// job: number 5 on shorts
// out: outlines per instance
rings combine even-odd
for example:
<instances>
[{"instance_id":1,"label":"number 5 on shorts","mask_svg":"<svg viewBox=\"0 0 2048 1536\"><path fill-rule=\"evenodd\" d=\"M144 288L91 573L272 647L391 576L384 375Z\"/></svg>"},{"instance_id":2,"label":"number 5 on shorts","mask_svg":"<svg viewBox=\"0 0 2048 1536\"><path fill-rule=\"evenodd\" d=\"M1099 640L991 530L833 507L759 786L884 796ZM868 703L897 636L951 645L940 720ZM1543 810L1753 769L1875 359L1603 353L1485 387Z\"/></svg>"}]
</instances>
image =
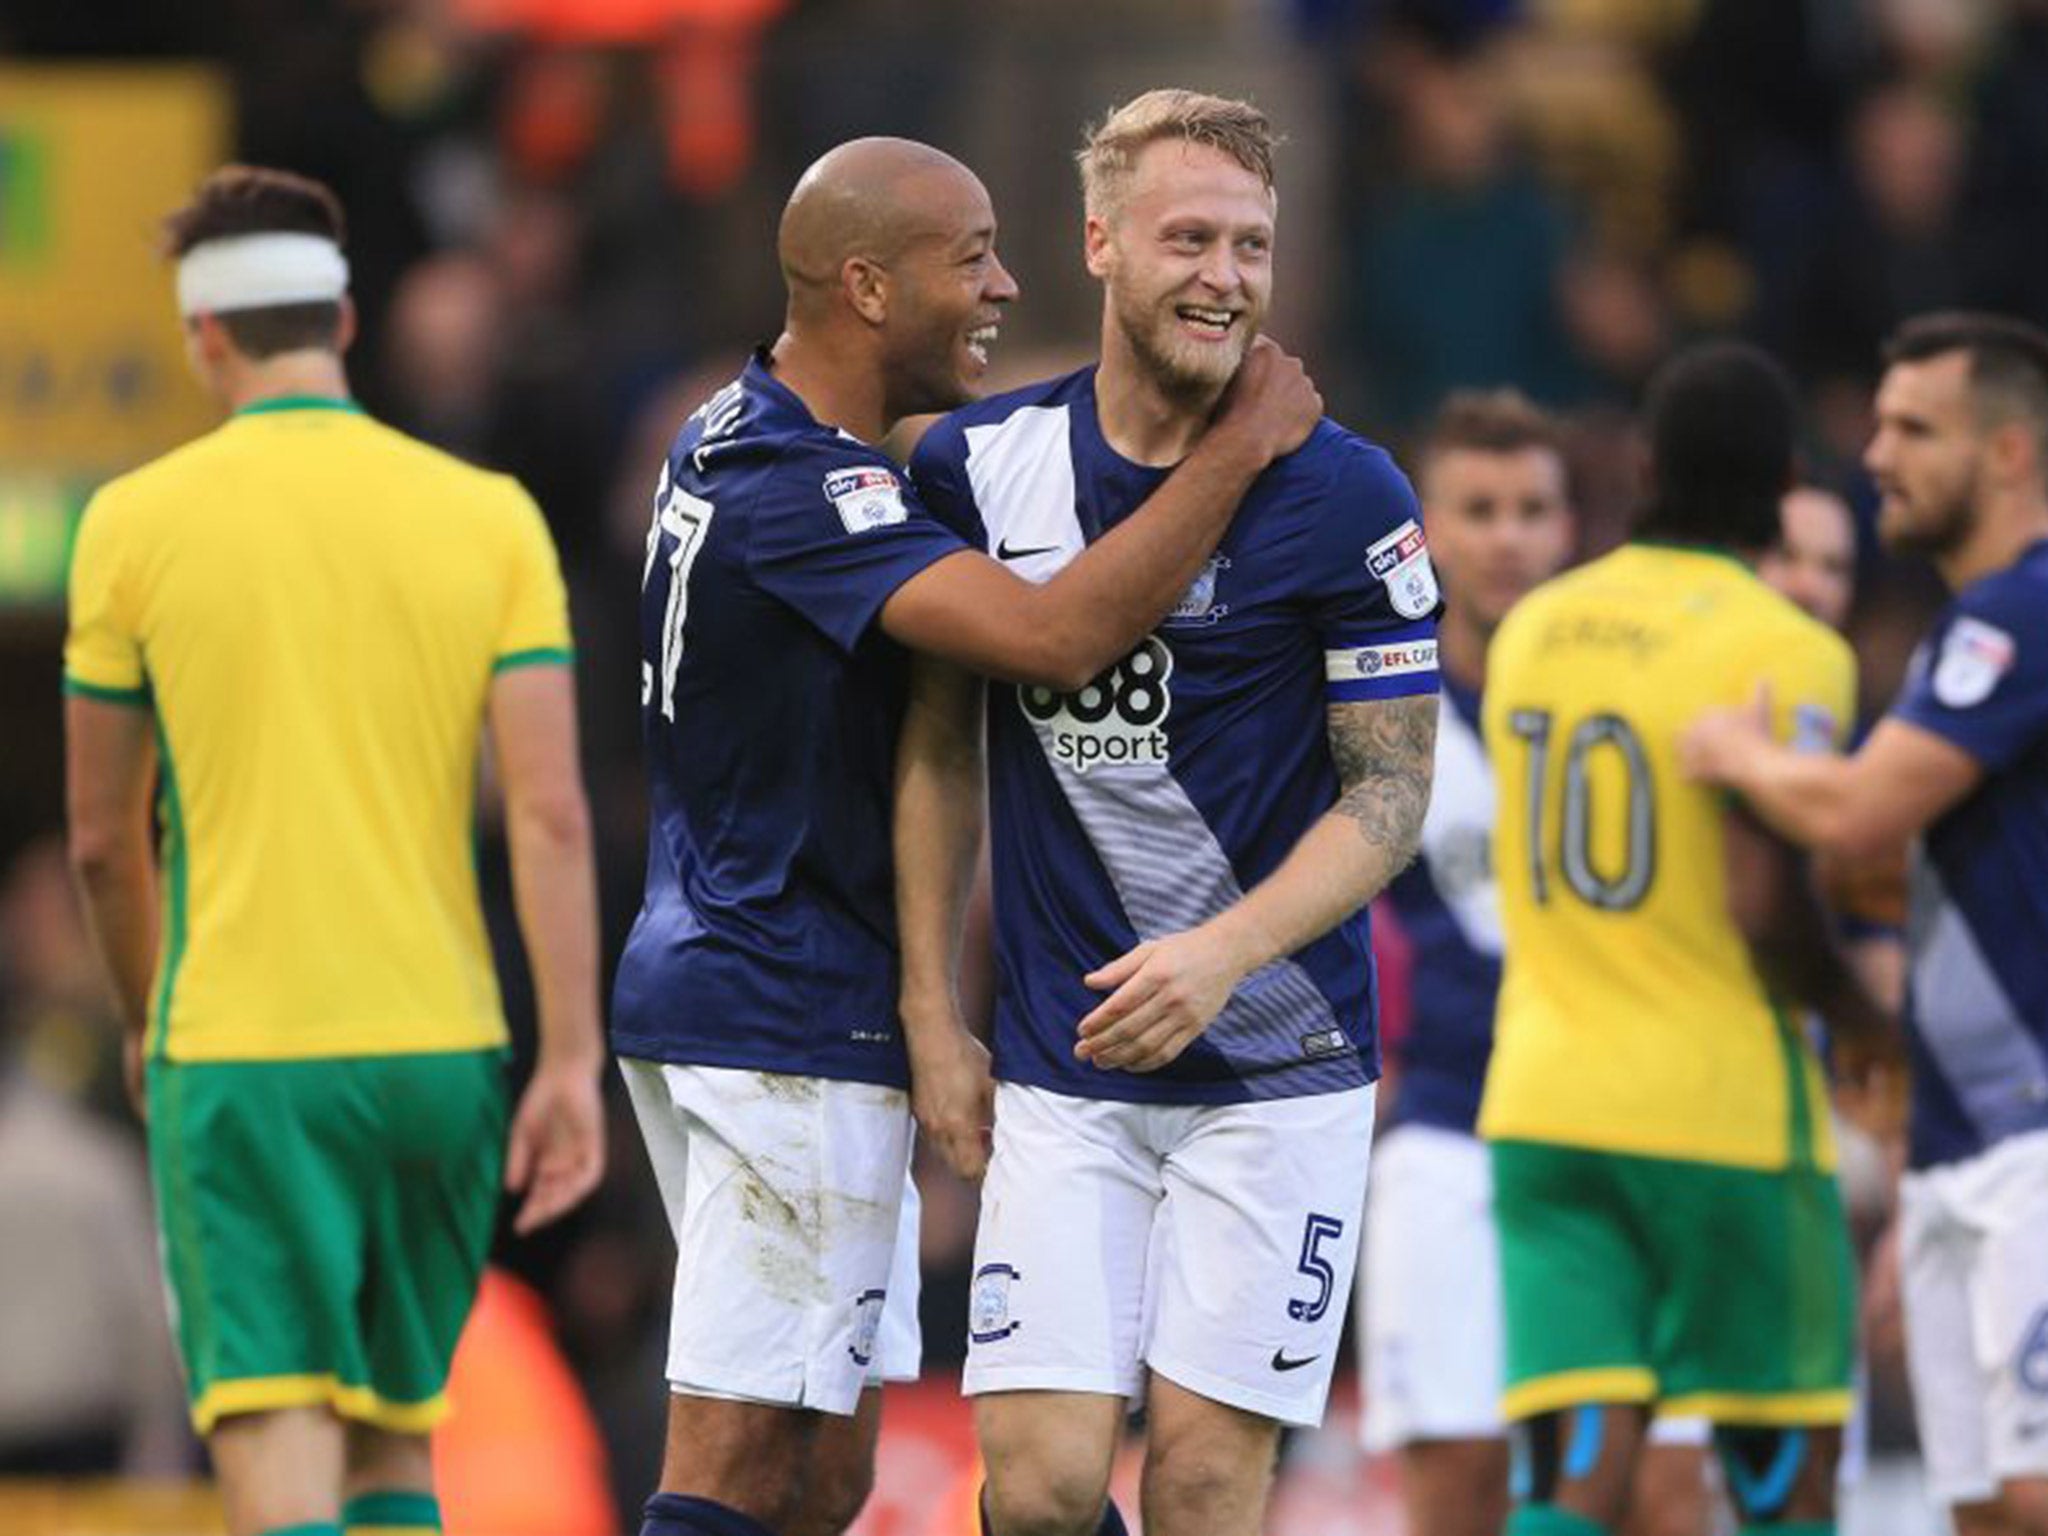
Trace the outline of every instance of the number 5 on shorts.
<instances>
[{"instance_id":1,"label":"number 5 on shorts","mask_svg":"<svg viewBox=\"0 0 2048 1536\"><path fill-rule=\"evenodd\" d=\"M1311 1298L1295 1298L1288 1301L1287 1309L1290 1319L1311 1324L1321 1319L1328 1310L1335 1288L1335 1273L1331 1262L1321 1252L1324 1242L1342 1237L1344 1224L1341 1220L1311 1212L1306 1220L1297 1272L1316 1282L1316 1294Z\"/></svg>"}]
</instances>

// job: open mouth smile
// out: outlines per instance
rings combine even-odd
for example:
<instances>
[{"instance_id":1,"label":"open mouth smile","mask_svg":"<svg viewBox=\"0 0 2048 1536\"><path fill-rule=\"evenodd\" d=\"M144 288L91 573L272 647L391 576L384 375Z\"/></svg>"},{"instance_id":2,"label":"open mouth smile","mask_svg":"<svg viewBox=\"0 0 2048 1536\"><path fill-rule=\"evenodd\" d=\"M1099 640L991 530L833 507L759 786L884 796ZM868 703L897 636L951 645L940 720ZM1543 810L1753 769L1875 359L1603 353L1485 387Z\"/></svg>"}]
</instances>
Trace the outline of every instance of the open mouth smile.
<instances>
[{"instance_id":1,"label":"open mouth smile","mask_svg":"<svg viewBox=\"0 0 2048 1536\"><path fill-rule=\"evenodd\" d=\"M1194 305L1179 305L1175 312L1184 329L1204 340L1217 341L1225 339L1241 317L1241 312L1225 309Z\"/></svg>"}]
</instances>

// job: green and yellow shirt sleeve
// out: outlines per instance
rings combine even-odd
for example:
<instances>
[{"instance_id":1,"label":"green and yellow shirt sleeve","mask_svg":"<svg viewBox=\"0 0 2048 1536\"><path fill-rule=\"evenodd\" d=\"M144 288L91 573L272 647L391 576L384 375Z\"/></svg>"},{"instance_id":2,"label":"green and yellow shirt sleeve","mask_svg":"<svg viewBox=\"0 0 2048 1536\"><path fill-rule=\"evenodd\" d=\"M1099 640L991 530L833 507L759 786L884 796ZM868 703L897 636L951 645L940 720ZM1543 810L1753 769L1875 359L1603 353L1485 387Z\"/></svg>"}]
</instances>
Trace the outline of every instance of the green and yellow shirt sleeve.
<instances>
[{"instance_id":1,"label":"green and yellow shirt sleeve","mask_svg":"<svg viewBox=\"0 0 2048 1536\"><path fill-rule=\"evenodd\" d=\"M68 624L64 655L65 693L116 703L147 706L151 699L141 640L139 608L126 567L134 553L123 542L120 499L112 490L102 490L86 508L74 547L68 583Z\"/></svg>"},{"instance_id":2,"label":"green and yellow shirt sleeve","mask_svg":"<svg viewBox=\"0 0 2048 1536\"><path fill-rule=\"evenodd\" d=\"M513 504L505 521L508 544L508 582L493 668L495 672L535 664L570 664L574 658L566 590L557 552L540 508L522 488L511 485Z\"/></svg>"}]
</instances>

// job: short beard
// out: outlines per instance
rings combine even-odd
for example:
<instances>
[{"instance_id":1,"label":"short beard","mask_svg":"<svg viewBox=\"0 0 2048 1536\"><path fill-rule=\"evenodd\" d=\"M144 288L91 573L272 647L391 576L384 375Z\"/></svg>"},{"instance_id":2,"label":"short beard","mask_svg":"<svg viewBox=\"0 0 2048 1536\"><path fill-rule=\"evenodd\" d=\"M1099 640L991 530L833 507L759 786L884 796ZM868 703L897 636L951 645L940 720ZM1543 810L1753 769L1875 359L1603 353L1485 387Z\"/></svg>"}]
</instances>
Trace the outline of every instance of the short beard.
<instances>
[{"instance_id":1,"label":"short beard","mask_svg":"<svg viewBox=\"0 0 2048 1536\"><path fill-rule=\"evenodd\" d=\"M1191 366L1155 341L1155 328L1144 323L1151 315L1134 316L1120 304L1116 311L1117 322L1138 361L1168 397L1178 402L1206 405L1228 386L1250 345L1249 338L1240 348L1228 371L1217 376ZM1242 316L1237 324L1248 324Z\"/></svg>"},{"instance_id":2,"label":"short beard","mask_svg":"<svg viewBox=\"0 0 2048 1536\"><path fill-rule=\"evenodd\" d=\"M1939 518L1932 526L1917 527L1883 536L1882 541L1891 552L1936 560L1952 553L1975 533L1978 521L1976 510L1977 475L1973 472L1969 483L1961 493L1947 501Z\"/></svg>"}]
</instances>

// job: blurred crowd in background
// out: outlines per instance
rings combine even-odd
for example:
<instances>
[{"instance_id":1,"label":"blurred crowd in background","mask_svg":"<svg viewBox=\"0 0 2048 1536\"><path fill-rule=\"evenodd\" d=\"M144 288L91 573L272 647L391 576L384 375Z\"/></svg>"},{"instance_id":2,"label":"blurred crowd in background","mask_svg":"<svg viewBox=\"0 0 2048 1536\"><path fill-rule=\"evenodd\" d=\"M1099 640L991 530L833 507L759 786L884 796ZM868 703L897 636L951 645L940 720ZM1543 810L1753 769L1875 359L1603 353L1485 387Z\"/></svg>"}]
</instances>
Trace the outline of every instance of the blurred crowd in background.
<instances>
[{"instance_id":1,"label":"blurred crowd in background","mask_svg":"<svg viewBox=\"0 0 2048 1536\"><path fill-rule=\"evenodd\" d=\"M1512 384L1566 414L1585 553L1623 538L1641 474L1629 418L1646 375L1683 339L1710 332L1748 335L1783 357L1807 390L1807 473L1855 512L1857 599L1848 623L1864 663L1866 708L1882 709L1939 594L1926 571L1888 563L1871 539L1872 494L1858 462L1883 335L1904 316L1949 305L1999 309L2048 325L2048 0L614 0L10 0L0 11L0 62L210 59L228 78L237 157L319 176L346 202L361 336L349 363L361 399L383 420L523 481L546 508L571 581L610 955L637 909L645 824L635 714L637 581L656 466L681 417L777 330L782 295L771 244L779 205L805 163L839 139L877 131L930 139L982 172L1003 219L1002 250L1024 289L996 353L999 387L1083 361L1093 346L1096 298L1079 264L1079 202L1069 155L1084 121L1140 89L1169 82L1254 96L1283 128L1276 334L1308 360L1336 417L1398 448L1453 386ZM57 613L6 616L7 667L36 669L0 715L12 769L0 826L0 1472L189 1467L192 1458L156 1290L135 1124L119 1098L115 1022L73 906L62 856ZM636 1508L658 1463L670 1239L628 1114L617 1113L609 1181L577 1218L498 1257L542 1298L595 1416L620 1509ZM935 1166L923 1169L926 1359L942 1371L962 1354L973 1198ZM1876 1452L1905 1449L1897 1332L1880 1273L1869 1293ZM501 847L485 836L481 863L502 946L516 945ZM1884 1178L1871 1176L1862 1220L1880 1232Z\"/></svg>"}]
</instances>

